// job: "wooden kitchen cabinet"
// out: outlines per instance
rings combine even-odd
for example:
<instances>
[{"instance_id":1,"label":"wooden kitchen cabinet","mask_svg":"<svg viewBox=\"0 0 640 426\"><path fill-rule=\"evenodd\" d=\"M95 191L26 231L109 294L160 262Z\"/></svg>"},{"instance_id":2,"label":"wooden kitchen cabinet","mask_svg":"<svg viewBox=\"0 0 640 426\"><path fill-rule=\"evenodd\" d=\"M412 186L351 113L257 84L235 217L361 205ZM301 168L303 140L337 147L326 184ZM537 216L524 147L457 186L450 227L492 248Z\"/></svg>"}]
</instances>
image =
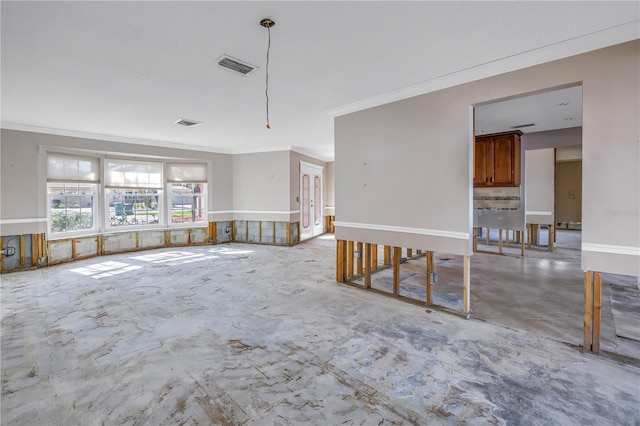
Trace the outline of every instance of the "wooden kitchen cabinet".
<instances>
[{"instance_id":1,"label":"wooden kitchen cabinet","mask_svg":"<svg viewBox=\"0 0 640 426\"><path fill-rule=\"evenodd\" d=\"M520 137L523 133L518 130L478 136L476 136L474 146L474 187L512 187L520 185L521 173L521 146Z\"/></svg>"}]
</instances>

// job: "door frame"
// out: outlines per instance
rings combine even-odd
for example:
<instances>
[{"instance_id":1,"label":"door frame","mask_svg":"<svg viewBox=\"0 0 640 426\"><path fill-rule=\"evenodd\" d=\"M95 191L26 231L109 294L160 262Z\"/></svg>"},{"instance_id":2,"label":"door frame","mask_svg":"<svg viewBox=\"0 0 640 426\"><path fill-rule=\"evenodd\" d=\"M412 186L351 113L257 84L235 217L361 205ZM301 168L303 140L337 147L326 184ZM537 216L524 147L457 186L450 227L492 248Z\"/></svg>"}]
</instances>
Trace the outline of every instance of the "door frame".
<instances>
[{"instance_id":1,"label":"door frame","mask_svg":"<svg viewBox=\"0 0 640 426\"><path fill-rule=\"evenodd\" d=\"M300 240L311 238L324 233L324 202L324 166L300 160L299 173L300 227ZM315 200L314 187L313 178L310 184L310 193L313 204L309 206L310 222L313 222L309 230L305 230L303 226L304 216L304 205L305 201L303 191L303 178L305 169L311 172L312 177L320 176L320 200ZM319 217L314 221L314 209L319 206Z\"/></svg>"}]
</instances>

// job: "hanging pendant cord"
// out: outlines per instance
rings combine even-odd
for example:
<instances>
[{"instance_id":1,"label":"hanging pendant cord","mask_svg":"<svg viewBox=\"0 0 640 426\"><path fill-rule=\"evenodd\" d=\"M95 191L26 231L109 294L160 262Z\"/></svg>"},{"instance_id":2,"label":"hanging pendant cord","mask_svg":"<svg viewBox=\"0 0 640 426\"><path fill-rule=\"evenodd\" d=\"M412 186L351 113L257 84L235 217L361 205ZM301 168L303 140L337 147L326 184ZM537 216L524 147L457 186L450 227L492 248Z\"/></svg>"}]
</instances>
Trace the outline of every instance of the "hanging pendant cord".
<instances>
[{"instance_id":1,"label":"hanging pendant cord","mask_svg":"<svg viewBox=\"0 0 640 426\"><path fill-rule=\"evenodd\" d=\"M270 32L270 27L267 27L268 33L268 44L266 58L266 82L265 80L266 86L265 90L266 104L266 120L267 122L266 127L270 130L269 113L269 97L268 93L269 85L269 57L271 41Z\"/></svg>"}]
</instances>

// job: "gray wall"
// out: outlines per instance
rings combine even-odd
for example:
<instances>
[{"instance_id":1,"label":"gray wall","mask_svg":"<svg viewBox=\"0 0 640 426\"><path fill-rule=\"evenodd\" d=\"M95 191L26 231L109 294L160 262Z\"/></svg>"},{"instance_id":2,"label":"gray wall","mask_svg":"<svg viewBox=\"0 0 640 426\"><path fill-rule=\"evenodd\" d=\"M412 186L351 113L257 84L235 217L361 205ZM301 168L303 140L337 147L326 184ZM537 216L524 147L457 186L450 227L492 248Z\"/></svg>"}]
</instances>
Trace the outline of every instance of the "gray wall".
<instances>
[{"instance_id":1,"label":"gray wall","mask_svg":"<svg viewBox=\"0 0 640 426\"><path fill-rule=\"evenodd\" d=\"M47 204L46 199L46 148L70 149L91 152L118 154L129 156L147 156L198 160L211 162L212 168L209 184L209 211L223 211L232 209L233 194L231 189L232 175L232 156L223 154L107 141L1 129L0 146L1 167L0 176L0 218L2 222L0 231L2 235L41 233L46 231ZM22 223L11 223L18 220Z\"/></svg>"},{"instance_id":2,"label":"gray wall","mask_svg":"<svg viewBox=\"0 0 640 426\"><path fill-rule=\"evenodd\" d=\"M557 130L538 132L526 133L521 136L521 140L524 150L551 148L555 148L582 145L582 127L575 127L573 128L561 129Z\"/></svg>"},{"instance_id":3,"label":"gray wall","mask_svg":"<svg viewBox=\"0 0 640 426\"><path fill-rule=\"evenodd\" d=\"M554 189L555 155L554 148L525 150L525 182L524 180L525 197L526 223L537 224L554 224Z\"/></svg>"},{"instance_id":4,"label":"gray wall","mask_svg":"<svg viewBox=\"0 0 640 426\"><path fill-rule=\"evenodd\" d=\"M640 226L638 214L640 198L639 145L640 40L635 41L520 70L338 117L335 122L336 166L336 238L383 243L466 255L471 254L471 141L469 106L521 94L581 83L583 87L583 242L582 269L633 275L640 275Z\"/></svg>"},{"instance_id":5,"label":"gray wall","mask_svg":"<svg viewBox=\"0 0 640 426\"><path fill-rule=\"evenodd\" d=\"M324 206L324 215L335 215L335 162L326 162L325 175L325 183Z\"/></svg>"},{"instance_id":6,"label":"gray wall","mask_svg":"<svg viewBox=\"0 0 640 426\"><path fill-rule=\"evenodd\" d=\"M290 221L290 187L291 183L289 151L268 152L233 155L233 201L234 219L241 220Z\"/></svg>"}]
</instances>

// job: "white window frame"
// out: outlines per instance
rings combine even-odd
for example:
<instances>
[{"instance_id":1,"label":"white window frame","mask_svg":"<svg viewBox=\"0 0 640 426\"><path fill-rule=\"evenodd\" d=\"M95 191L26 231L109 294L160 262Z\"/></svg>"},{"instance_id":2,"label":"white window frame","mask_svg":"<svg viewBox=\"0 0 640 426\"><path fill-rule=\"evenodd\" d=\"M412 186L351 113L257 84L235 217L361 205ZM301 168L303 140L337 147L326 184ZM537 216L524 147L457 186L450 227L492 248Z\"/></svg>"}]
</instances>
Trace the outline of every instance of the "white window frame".
<instances>
[{"instance_id":1,"label":"white window frame","mask_svg":"<svg viewBox=\"0 0 640 426\"><path fill-rule=\"evenodd\" d=\"M47 235L50 240L57 240L100 233L102 205L101 207L100 188L101 164L98 156L90 156L48 151L47 158L46 198L47 206ZM56 232L52 231L52 212L51 203L55 194L50 194L50 185L75 185L88 186L92 188L92 228L68 231ZM60 163L64 164L61 168Z\"/></svg>"},{"instance_id":2,"label":"white window frame","mask_svg":"<svg viewBox=\"0 0 640 426\"><path fill-rule=\"evenodd\" d=\"M86 236L92 234L175 228L206 227L209 222L209 196L210 188L209 181L211 162L172 159L123 157L106 154L94 155L51 147L52 151L48 151L46 190L47 214L47 230L49 239L56 240ZM50 184L64 184L90 186L92 190L93 216L92 229L87 229L52 233L52 213L51 203L56 194L49 194ZM112 208L109 204L109 199L114 190L134 191L149 189L157 190L157 202L158 222L154 223L115 225L111 224ZM202 184L204 188L200 204L201 217L199 221L172 223L172 197L174 193L173 183ZM131 197L140 197L132 193ZM115 174L110 174L111 169Z\"/></svg>"},{"instance_id":3,"label":"white window frame","mask_svg":"<svg viewBox=\"0 0 640 426\"><path fill-rule=\"evenodd\" d=\"M180 161L167 161L165 165L166 166L165 173L166 177L165 186L167 195L166 200L167 226L173 228L188 228L196 226L208 227L208 211L209 189L208 180L209 168L207 163L188 162ZM173 195L173 184L204 184L205 188L205 192L202 198L202 220L198 221L173 223L173 205L172 201Z\"/></svg>"}]
</instances>

